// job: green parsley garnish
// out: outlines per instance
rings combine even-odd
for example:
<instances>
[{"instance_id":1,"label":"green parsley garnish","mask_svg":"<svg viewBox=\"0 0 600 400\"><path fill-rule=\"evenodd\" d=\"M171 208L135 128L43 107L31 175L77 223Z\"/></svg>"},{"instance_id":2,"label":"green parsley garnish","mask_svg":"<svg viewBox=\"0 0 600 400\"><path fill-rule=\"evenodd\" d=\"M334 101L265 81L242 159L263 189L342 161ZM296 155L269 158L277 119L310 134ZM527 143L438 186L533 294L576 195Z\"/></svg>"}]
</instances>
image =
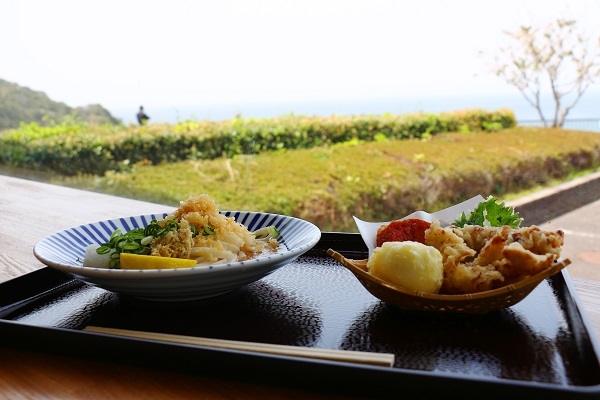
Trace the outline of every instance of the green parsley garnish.
<instances>
[{"instance_id":1,"label":"green parsley garnish","mask_svg":"<svg viewBox=\"0 0 600 400\"><path fill-rule=\"evenodd\" d=\"M480 202L477 206L468 216L463 212L461 217L452 222L452 224L458 227L462 227L465 225L473 225L499 227L507 225L513 228L518 228L522 220L514 209L513 207L506 206L504 202L497 203L498 199L490 195L487 200Z\"/></svg>"}]
</instances>

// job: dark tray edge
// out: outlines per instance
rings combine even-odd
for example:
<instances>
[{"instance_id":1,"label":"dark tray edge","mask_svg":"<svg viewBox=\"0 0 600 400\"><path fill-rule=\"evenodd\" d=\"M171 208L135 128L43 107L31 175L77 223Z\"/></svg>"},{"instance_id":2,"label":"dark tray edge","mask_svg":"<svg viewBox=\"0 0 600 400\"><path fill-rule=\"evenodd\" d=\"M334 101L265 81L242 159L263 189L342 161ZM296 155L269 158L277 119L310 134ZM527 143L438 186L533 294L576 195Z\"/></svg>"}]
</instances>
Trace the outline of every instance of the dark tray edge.
<instances>
[{"instance_id":1,"label":"dark tray edge","mask_svg":"<svg viewBox=\"0 0 600 400\"><path fill-rule=\"evenodd\" d=\"M263 383L267 385L281 385L372 397L388 397L391 390L422 397L431 396L450 390L460 391L462 398L481 398L483 393L487 399L502 398L512 395L525 396L542 396L546 399L582 398L597 398L600 393L600 385L585 387L562 386L464 376L434 372L403 370L330 361L325 361L177 344L140 339L132 339L76 330L30 325L4 319L13 311L45 295L52 295L80 283L61 272L46 267L0 284L0 314L0 335L3 343L26 350L101 361L117 362L136 366L161 365L160 368L184 373ZM364 244L359 234L324 232L321 241L307 255L324 256L330 247L350 257L364 254ZM581 306L568 273L564 271L551 278L554 284L562 290L569 305L571 318L579 319L595 351L594 357L600 360L599 342L590 333L590 323ZM15 287L26 287L31 281L40 291L31 290L17 291ZM151 360L141 358L139 354L151 354ZM44 288L44 282L49 282L51 287Z\"/></svg>"},{"instance_id":2,"label":"dark tray edge","mask_svg":"<svg viewBox=\"0 0 600 400\"><path fill-rule=\"evenodd\" d=\"M576 315L581 321L581 326L585 329L585 333L589 342L594 350L594 356L600 363L600 341L594 333L591 322L581 303L581 300L578 295L573 282L567 270L568 269L563 269L560 274L551 277L551 281L564 285L567 289L562 292L570 297L570 315L572 316Z\"/></svg>"}]
</instances>

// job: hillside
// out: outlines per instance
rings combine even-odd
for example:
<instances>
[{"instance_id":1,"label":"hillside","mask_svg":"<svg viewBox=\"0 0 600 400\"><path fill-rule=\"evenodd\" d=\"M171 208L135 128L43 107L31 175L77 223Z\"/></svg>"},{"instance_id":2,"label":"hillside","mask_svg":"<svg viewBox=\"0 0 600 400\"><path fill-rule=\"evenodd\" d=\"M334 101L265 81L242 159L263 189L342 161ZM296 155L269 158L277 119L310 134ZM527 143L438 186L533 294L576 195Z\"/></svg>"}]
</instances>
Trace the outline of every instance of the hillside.
<instances>
[{"instance_id":1,"label":"hillside","mask_svg":"<svg viewBox=\"0 0 600 400\"><path fill-rule=\"evenodd\" d=\"M116 124L122 122L114 117L104 108L98 104L94 104L83 107L72 108L64 103L54 101L48 97L45 93L39 91L35 91L17 84L0 79L0 130L14 128L18 128L21 122L29 123L34 122L44 126L50 120L59 121L68 116L73 115L83 121L95 124L109 123Z\"/></svg>"}]
</instances>

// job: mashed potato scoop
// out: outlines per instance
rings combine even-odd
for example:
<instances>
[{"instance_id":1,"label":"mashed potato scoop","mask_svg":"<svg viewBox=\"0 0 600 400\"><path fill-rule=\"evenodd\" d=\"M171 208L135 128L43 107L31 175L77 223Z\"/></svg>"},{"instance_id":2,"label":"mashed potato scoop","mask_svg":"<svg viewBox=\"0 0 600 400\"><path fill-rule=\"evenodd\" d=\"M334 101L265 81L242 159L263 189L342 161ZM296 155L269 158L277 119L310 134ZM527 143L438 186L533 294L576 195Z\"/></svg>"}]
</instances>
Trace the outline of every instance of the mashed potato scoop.
<instances>
[{"instance_id":1,"label":"mashed potato scoop","mask_svg":"<svg viewBox=\"0 0 600 400\"><path fill-rule=\"evenodd\" d=\"M444 274L443 270L442 255L436 248L412 241L388 242L375 249L367 264L370 274L385 281L414 291L433 294L438 293L443 281Z\"/></svg>"}]
</instances>

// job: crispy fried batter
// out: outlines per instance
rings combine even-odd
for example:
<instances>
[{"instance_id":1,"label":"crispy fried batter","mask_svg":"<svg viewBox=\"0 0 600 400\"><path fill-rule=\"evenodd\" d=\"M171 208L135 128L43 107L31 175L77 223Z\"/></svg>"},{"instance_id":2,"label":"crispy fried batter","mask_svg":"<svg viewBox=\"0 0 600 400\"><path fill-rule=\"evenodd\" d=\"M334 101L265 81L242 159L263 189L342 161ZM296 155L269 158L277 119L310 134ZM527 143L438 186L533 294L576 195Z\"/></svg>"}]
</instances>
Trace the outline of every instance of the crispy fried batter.
<instances>
[{"instance_id":1,"label":"crispy fried batter","mask_svg":"<svg viewBox=\"0 0 600 400\"><path fill-rule=\"evenodd\" d=\"M491 265L483 266L461 263L450 265L445 267L444 272L444 280L440 292L442 294L455 294L474 293L484 291L491 290L499 286L504 279L501 273L493 268Z\"/></svg>"},{"instance_id":2,"label":"crispy fried batter","mask_svg":"<svg viewBox=\"0 0 600 400\"><path fill-rule=\"evenodd\" d=\"M185 220L181 220L179 230L168 232L162 239L156 240L153 244L151 252L153 256L173 257L180 258L190 258L190 253L193 246L193 238L189 223Z\"/></svg>"},{"instance_id":3,"label":"crispy fried batter","mask_svg":"<svg viewBox=\"0 0 600 400\"><path fill-rule=\"evenodd\" d=\"M462 228L453 226L442 228L438 221L433 221L430 228L425 232L425 244L438 248L442 254L445 277L440 293L453 294L475 293L500 287L516 282L538 273L552 266L559 257L561 248L564 243L564 231L543 231L537 226L520 228L502 227L486 227L466 225Z\"/></svg>"},{"instance_id":4,"label":"crispy fried batter","mask_svg":"<svg viewBox=\"0 0 600 400\"><path fill-rule=\"evenodd\" d=\"M459 235L450 228L442 228L438 220L434 220L429 229L425 231L425 244L435 247L442 253L444 265L455 265L463 261L476 255L476 251L470 248Z\"/></svg>"},{"instance_id":5,"label":"crispy fried batter","mask_svg":"<svg viewBox=\"0 0 600 400\"><path fill-rule=\"evenodd\" d=\"M206 194L196 196L191 196L186 200L181 202L180 206L170 215L166 217L164 221L172 219L179 223L179 229L168 233L163 237L155 239L151 245L151 255L169 257L187 258L196 259L199 264L208 264L218 262L224 263L235 261L243 261L254 257L264 251L277 251L279 243L276 239L272 239L267 242L256 240L256 236L240 223L236 222L235 218L220 214L218 205ZM194 238L193 231L198 232Z\"/></svg>"}]
</instances>

